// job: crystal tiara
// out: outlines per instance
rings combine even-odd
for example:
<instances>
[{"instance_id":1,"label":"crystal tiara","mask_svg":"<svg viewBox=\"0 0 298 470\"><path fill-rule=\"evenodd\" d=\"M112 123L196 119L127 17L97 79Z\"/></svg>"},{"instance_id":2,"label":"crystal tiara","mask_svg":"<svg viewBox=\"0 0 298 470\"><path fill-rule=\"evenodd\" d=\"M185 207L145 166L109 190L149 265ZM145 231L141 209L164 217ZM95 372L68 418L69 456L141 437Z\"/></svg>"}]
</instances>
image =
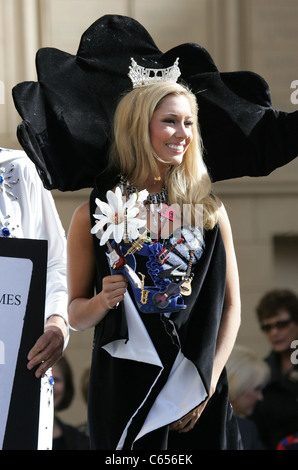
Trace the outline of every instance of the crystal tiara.
<instances>
[{"instance_id":1,"label":"crystal tiara","mask_svg":"<svg viewBox=\"0 0 298 470\"><path fill-rule=\"evenodd\" d=\"M129 66L129 71L128 75L132 82L133 88L144 87L142 86L152 85L161 82L165 82L169 81L172 82L176 82L181 74L180 70L178 66L179 58L177 58L173 66L163 69L156 69L146 68L137 64L137 62L131 57L131 66Z\"/></svg>"}]
</instances>

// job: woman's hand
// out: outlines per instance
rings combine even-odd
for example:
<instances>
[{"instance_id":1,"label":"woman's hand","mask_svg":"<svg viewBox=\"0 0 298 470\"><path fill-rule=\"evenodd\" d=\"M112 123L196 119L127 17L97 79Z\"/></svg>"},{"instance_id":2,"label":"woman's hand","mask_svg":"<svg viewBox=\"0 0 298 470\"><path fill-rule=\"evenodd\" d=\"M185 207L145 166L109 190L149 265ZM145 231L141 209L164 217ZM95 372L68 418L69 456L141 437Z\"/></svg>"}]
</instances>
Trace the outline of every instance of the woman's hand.
<instances>
[{"instance_id":1,"label":"woman's hand","mask_svg":"<svg viewBox=\"0 0 298 470\"><path fill-rule=\"evenodd\" d=\"M193 429L197 421L200 417L206 406L210 398L204 401L204 402L187 414L180 419L170 424L170 428L169 426L170 431L176 431L180 433L185 433Z\"/></svg>"},{"instance_id":2,"label":"woman's hand","mask_svg":"<svg viewBox=\"0 0 298 470\"><path fill-rule=\"evenodd\" d=\"M102 289L101 293L103 297L104 301L106 305L109 310L115 308L124 298L128 282L125 276L121 274L116 274L108 276L103 278Z\"/></svg>"},{"instance_id":3,"label":"woman's hand","mask_svg":"<svg viewBox=\"0 0 298 470\"><path fill-rule=\"evenodd\" d=\"M102 290L94 296L94 281L96 270L94 248L94 243L91 232L90 207L88 202L81 205L74 213L68 233L67 248L68 252L67 269L68 291L68 310L70 327L78 331L83 331L87 329L92 328L100 322L110 310L123 300L127 284L127 280L125 276L121 274L109 275L102 279Z\"/></svg>"}]
</instances>

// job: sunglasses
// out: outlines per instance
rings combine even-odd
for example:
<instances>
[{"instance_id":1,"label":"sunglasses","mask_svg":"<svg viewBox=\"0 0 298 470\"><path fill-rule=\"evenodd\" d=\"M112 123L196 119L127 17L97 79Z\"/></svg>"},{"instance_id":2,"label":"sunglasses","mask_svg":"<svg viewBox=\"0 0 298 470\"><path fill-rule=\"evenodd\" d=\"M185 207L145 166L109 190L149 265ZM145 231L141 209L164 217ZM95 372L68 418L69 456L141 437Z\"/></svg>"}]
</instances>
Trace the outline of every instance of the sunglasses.
<instances>
[{"instance_id":1,"label":"sunglasses","mask_svg":"<svg viewBox=\"0 0 298 470\"><path fill-rule=\"evenodd\" d=\"M281 320L274 323L262 324L261 327L262 331L266 333L269 333L273 328L277 328L279 330L285 329L293 320L292 319L289 319L285 320Z\"/></svg>"}]
</instances>

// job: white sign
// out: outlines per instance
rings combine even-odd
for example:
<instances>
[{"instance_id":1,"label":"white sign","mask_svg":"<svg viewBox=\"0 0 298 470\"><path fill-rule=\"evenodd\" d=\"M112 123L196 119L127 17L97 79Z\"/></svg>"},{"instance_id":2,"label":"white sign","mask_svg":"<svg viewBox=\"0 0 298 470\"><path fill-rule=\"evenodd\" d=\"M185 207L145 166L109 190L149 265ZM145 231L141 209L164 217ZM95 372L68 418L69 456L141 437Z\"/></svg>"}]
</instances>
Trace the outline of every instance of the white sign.
<instances>
[{"instance_id":1,"label":"white sign","mask_svg":"<svg viewBox=\"0 0 298 470\"><path fill-rule=\"evenodd\" d=\"M23 259L8 257L1 257L1 270L2 274L0 282L0 385L0 448L2 448L8 413L17 359L22 335L23 323L26 311L28 296L32 274L33 264L30 259Z\"/></svg>"}]
</instances>

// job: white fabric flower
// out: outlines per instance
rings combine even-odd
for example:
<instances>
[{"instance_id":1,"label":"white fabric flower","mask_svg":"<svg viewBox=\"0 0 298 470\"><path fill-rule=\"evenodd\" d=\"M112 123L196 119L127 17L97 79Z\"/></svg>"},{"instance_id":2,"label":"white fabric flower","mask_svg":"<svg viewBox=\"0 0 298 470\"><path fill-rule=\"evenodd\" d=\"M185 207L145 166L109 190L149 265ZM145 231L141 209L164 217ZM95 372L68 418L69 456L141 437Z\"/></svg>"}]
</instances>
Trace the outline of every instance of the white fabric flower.
<instances>
[{"instance_id":1,"label":"white fabric flower","mask_svg":"<svg viewBox=\"0 0 298 470\"><path fill-rule=\"evenodd\" d=\"M149 192L145 189L143 190L141 190L138 194L137 201L141 203L143 203L147 198L149 194Z\"/></svg>"},{"instance_id":2,"label":"white fabric flower","mask_svg":"<svg viewBox=\"0 0 298 470\"><path fill-rule=\"evenodd\" d=\"M127 231L127 235L131 241L139 237L139 228L145 225L146 221L136 218L136 217L139 212L139 208L135 205L137 198L137 194L132 194L124 204L121 191L118 186L114 192L109 190L106 194L108 203L104 202L97 198L95 201L101 212L101 214L94 214L94 217L99 221L91 228L91 233L94 234L101 230L106 224L107 227L100 239L100 245L104 245L109 238L113 238L117 243L120 243L125 232L125 219L126 217Z\"/></svg>"}]
</instances>

